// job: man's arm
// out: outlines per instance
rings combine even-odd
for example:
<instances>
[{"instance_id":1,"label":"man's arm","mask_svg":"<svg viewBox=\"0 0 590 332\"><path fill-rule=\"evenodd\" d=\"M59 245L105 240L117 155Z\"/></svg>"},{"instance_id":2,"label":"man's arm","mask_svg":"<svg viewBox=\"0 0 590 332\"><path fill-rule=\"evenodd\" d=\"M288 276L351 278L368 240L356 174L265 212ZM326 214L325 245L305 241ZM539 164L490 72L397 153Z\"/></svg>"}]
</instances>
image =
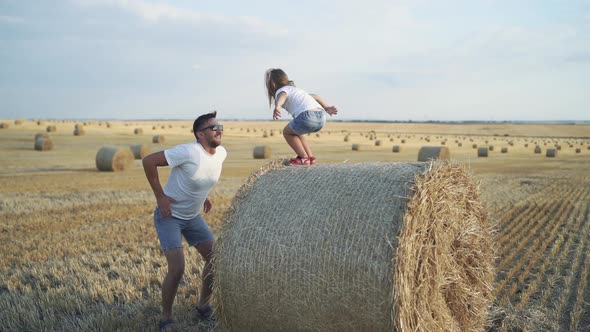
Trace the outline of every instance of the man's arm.
<instances>
[{"instance_id":1,"label":"man's arm","mask_svg":"<svg viewBox=\"0 0 590 332\"><path fill-rule=\"evenodd\" d=\"M171 215L170 204L175 201L171 198L165 195L160 182L157 167L162 166L168 166L168 163L166 159L163 150L149 155L143 158L142 161L143 167L148 181L153 191L157 201L157 204L162 214L167 217Z\"/></svg>"}]
</instances>

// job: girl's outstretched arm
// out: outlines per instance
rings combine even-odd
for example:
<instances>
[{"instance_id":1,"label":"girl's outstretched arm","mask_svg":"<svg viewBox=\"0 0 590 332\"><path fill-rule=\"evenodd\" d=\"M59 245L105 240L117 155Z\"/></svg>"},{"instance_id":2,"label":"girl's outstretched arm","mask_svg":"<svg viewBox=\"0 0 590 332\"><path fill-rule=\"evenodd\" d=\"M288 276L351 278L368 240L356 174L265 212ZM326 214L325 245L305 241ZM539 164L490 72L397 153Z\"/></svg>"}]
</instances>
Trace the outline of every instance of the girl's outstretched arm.
<instances>
[{"instance_id":1,"label":"girl's outstretched arm","mask_svg":"<svg viewBox=\"0 0 590 332\"><path fill-rule=\"evenodd\" d=\"M327 104L319 95L311 94L310 94L320 105L330 116L337 114L338 111L336 106L330 105Z\"/></svg>"},{"instance_id":2,"label":"girl's outstretched arm","mask_svg":"<svg viewBox=\"0 0 590 332\"><path fill-rule=\"evenodd\" d=\"M287 95L285 92L281 92L277 97L277 99L275 101L275 108L273 112L273 118L274 120L278 120L281 116L281 111L282 107L286 101Z\"/></svg>"}]
</instances>

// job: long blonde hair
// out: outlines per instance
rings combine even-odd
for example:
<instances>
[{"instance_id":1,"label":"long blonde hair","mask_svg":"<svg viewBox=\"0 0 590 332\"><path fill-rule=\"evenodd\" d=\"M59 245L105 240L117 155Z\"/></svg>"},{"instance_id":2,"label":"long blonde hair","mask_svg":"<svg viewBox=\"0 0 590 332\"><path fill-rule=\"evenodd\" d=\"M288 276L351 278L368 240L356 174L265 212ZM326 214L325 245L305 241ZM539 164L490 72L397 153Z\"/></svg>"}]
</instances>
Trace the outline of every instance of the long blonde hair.
<instances>
[{"instance_id":1,"label":"long blonde hair","mask_svg":"<svg viewBox=\"0 0 590 332\"><path fill-rule=\"evenodd\" d=\"M275 68L271 68L266 71L265 76L265 86L267 91L269 102L269 108L277 90L284 86L289 85L290 81L286 73L281 69Z\"/></svg>"}]
</instances>

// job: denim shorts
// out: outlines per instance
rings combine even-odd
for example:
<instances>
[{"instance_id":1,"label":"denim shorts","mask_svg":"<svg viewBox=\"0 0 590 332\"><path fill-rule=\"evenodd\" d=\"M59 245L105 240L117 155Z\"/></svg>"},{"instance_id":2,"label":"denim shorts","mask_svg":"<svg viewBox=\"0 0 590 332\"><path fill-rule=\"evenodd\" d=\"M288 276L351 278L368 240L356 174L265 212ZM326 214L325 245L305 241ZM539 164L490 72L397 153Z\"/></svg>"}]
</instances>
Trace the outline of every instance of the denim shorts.
<instances>
[{"instance_id":1,"label":"denim shorts","mask_svg":"<svg viewBox=\"0 0 590 332\"><path fill-rule=\"evenodd\" d=\"M174 217L164 217L157 207L154 212L154 221L161 248L164 252L170 249L177 248L182 248L182 236L184 236L189 246L194 246L204 242L213 240L215 239L210 229L199 213L195 218L188 220L179 219Z\"/></svg>"},{"instance_id":2,"label":"denim shorts","mask_svg":"<svg viewBox=\"0 0 590 332\"><path fill-rule=\"evenodd\" d=\"M325 111L322 109L318 110L311 110L305 111L300 114L294 119L289 123L289 127L298 135L302 135L315 132L321 130L324 125L326 121Z\"/></svg>"}]
</instances>

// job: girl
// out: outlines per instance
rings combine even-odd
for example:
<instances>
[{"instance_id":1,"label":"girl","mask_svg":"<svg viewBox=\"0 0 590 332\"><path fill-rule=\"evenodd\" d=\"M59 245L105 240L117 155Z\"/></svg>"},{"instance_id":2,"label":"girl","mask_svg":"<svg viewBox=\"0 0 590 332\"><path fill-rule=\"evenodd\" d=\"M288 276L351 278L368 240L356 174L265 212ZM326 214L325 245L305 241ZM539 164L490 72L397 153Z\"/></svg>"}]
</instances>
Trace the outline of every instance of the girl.
<instances>
[{"instance_id":1,"label":"girl","mask_svg":"<svg viewBox=\"0 0 590 332\"><path fill-rule=\"evenodd\" d=\"M298 156L290 160L290 165L312 165L316 163L316 159L313 155L303 135L321 130L326 121L325 112L331 115L337 114L337 108L331 105L327 105L319 96L308 93L300 89L296 88L294 83L288 77L284 71L280 69L270 69L266 71L265 82L270 106L274 97L275 106L272 119L276 120L281 117L281 109L284 108L294 118L285 127L283 131L283 135L289 145L295 152Z\"/></svg>"}]
</instances>

